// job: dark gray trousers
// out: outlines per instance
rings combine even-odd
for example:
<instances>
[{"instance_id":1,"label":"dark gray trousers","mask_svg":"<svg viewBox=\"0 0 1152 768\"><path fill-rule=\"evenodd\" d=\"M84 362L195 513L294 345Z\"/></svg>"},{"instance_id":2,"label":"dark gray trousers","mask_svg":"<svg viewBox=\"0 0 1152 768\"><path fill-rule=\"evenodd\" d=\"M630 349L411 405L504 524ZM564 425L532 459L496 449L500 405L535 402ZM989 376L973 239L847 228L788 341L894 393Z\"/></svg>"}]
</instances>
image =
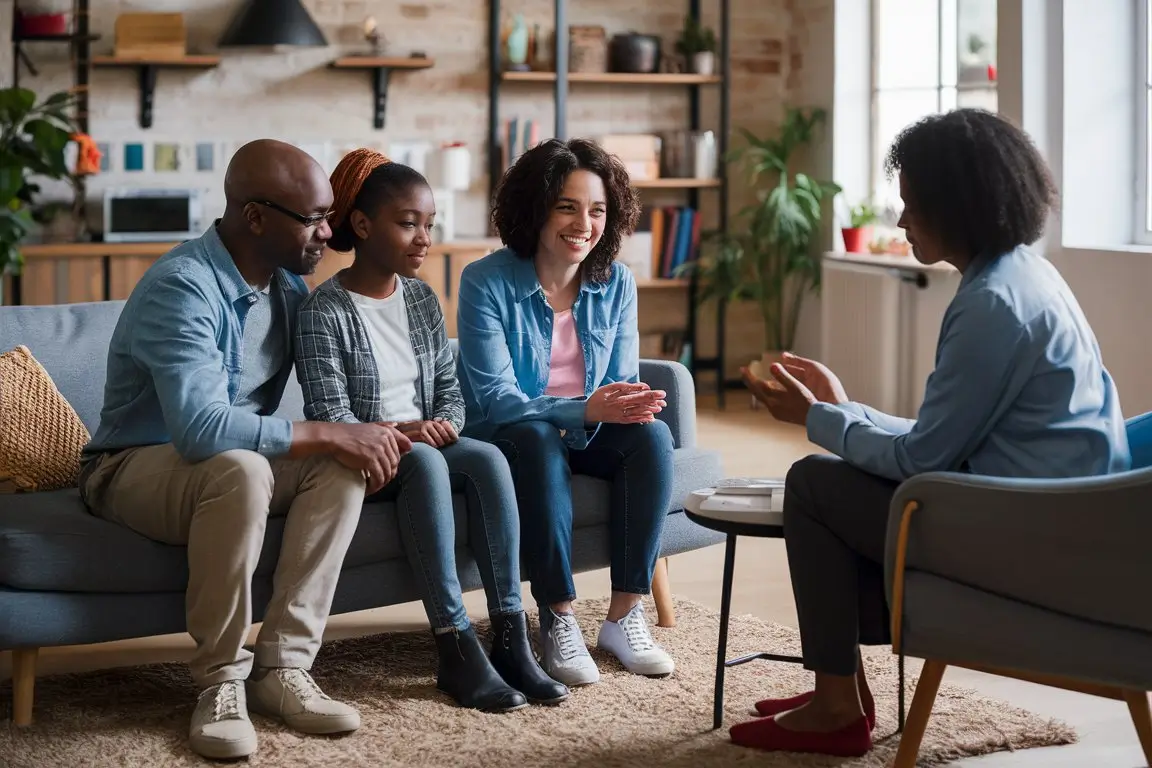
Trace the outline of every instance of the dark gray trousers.
<instances>
[{"instance_id":1,"label":"dark gray trousers","mask_svg":"<svg viewBox=\"0 0 1152 768\"><path fill-rule=\"evenodd\" d=\"M885 645L891 642L883 563L889 506L898 483L866 473L833 456L812 455L795 463L787 474L783 517L785 540L803 650L804 667L817 672L848 676L856 673L858 645Z\"/></svg>"}]
</instances>

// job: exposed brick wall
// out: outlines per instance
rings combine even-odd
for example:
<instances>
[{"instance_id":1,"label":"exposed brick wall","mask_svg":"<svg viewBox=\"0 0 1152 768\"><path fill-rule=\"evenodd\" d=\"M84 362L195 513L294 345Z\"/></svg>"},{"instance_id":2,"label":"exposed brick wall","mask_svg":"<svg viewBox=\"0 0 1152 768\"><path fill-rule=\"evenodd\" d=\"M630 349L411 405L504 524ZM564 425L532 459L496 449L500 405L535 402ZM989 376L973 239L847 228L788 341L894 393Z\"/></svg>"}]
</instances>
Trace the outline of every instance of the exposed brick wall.
<instances>
[{"instance_id":1,"label":"exposed brick wall","mask_svg":"<svg viewBox=\"0 0 1152 768\"><path fill-rule=\"evenodd\" d=\"M238 143L264 135L303 141L330 140L338 144L372 144L387 149L388 142L400 140L463 141L473 148L474 184L471 192L457 197L459 233L480 234L486 223L485 139L487 120L487 3L480 0L304 0L333 46L271 53L225 51L221 67L207 71L160 70L152 129L138 128L136 78L131 70L96 70L92 76L91 131L98 141L146 143L208 141ZM811 25L830 24L830 0L732 0L732 123L763 134L778 118L787 98L802 88L806 63L828 53L812 48ZM667 87L643 93L637 89L596 85L573 87L568 115L570 134L595 136L608 131L660 131L685 127L687 118L685 88ZM359 49L359 25L368 14L377 17L389 40L389 54L421 49L437 60L432 70L393 74L386 129L375 131L371 123L371 81L368 72L328 70L326 63L337 55ZM609 33L634 30L663 35L670 46L683 18L668 0L581 0L571 4L569 24L603 24ZM146 4L149 10L185 12L191 52L211 51L239 3L168 0ZM504 84L501 99L501 114L541 119L543 137L551 134L553 118L548 85ZM21 80L43 94L71 83L65 49L41 44L29 49L42 72L36 79L22 71ZM115 171L92 181L94 193L107 184L163 181L168 184L196 184L218 195L220 174L165 174L161 177ZM116 15L145 5L125 0L93 0L91 26L103 39L94 44L95 53L110 53ZM540 23L543 38L551 37L552 0L504 0L504 15L522 12L529 24ZM1 46L0 82L11 83L12 61L9 46ZM0 29L9 29L11 3L0 3ZM705 3L708 22L715 24L714 3ZM708 93L702 103L708 111L719 103ZM733 210L740 204L740 189L733 189Z\"/></svg>"}]
</instances>

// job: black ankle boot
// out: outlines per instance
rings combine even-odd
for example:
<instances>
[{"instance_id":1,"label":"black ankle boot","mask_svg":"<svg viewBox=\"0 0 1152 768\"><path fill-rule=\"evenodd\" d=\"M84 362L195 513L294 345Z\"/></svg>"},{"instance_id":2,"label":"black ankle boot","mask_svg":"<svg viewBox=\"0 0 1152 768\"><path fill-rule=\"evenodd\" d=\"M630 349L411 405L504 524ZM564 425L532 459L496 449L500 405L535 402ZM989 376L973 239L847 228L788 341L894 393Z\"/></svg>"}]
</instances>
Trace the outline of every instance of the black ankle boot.
<instances>
[{"instance_id":1,"label":"black ankle boot","mask_svg":"<svg viewBox=\"0 0 1152 768\"><path fill-rule=\"evenodd\" d=\"M507 683L525 695L531 702L545 704L558 704L568 698L570 691L565 685L553 679L543 670L533 652L529 640L526 613L492 615L493 639L491 655L492 665Z\"/></svg>"},{"instance_id":2,"label":"black ankle boot","mask_svg":"<svg viewBox=\"0 0 1152 768\"><path fill-rule=\"evenodd\" d=\"M527 699L523 694L509 686L494 669L471 627L463 631L455 630L445 633L434 633L439 657L437 676L437 688L454 698L459 705L488 712L509 712L527 706Z\"/></svg>"}]
</instances>

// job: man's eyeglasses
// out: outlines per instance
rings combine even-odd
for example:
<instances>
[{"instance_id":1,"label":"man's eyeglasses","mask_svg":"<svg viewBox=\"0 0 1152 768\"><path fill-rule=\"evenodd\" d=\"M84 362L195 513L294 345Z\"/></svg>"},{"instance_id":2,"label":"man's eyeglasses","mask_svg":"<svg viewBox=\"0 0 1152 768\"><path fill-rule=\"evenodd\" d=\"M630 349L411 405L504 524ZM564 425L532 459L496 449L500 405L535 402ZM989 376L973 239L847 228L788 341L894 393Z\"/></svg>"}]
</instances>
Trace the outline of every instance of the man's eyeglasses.
<instances>
[{"instance_id":1,"label":"man's eyeglasses","mask_svg":"<svg viewBox=\"0 0 1152 768\"><path fill-rule=\"evenodd\" d=\"M330 210L324 213L320 213L308 215L300 214L276 203L268 200L252 200L250 202L270 208L279 212L291 218L306 227L315 226L326 220L330 219L334 212Z\"/></svg>"}]
</instances>

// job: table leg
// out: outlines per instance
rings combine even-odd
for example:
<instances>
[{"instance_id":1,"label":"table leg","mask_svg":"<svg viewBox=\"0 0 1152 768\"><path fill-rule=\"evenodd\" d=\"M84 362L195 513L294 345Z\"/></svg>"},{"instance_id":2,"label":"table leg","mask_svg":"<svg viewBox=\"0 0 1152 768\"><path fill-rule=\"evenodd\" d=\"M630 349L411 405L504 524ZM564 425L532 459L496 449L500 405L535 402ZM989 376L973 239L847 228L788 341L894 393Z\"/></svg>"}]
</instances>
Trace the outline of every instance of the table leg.
<instances>
[{"instance_id":1,"label":"table leg","mask_svg":"<svg viewBox=\"0 0 1152 768\"><path fill-rule=\"evenodd\" d=\"M721 602L721 607L714 696L714 730L720 728L723 720L723 692L725 668L727 635L730 611L732 584L734 576L734 562L737 537L733 534L727 534Z\"/></svg>"}]
</instances>

